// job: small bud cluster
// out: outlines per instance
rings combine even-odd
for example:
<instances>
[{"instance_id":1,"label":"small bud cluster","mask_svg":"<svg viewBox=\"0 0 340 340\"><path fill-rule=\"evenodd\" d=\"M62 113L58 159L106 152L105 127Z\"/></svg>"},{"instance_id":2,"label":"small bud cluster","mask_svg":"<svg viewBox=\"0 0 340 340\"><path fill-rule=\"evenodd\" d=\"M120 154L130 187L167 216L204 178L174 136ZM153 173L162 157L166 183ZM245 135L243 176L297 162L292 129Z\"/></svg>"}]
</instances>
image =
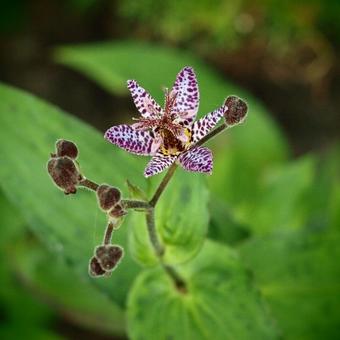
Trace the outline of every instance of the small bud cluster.
<instances>
[{"instance_id":1,"label":"small bud cluster","mask_svg":"<svg viewBox=\"0 0 340 340\"><path fill-rule=\"evenodd\" d=\"M120 201L121 199L121 194L120 190L114 187L110 186L106 184L102 184L98 186L96 191L98 202L101 209L107 213L110 218L116 219L126 215L127 212L124 210Z\"/></svg>"},{"instance_id":2,"label":"small bud cluster","mask_svg":"<svg viewBox=\"0 0 340 340\"><path fill-rule=\"evenodd\" d=\"M245 101L244 101L240 98L236 96L230 96L226 99L225 104L227 107L227 109L224 114L225 122L226 120L227 125L232 126L242 122L245 118L248 110L248 107Z\"/></svg>"},{"instance_id":3,"label":"small bud cluster","mask_svg":"<svg viewBox=\"0 0 340 340\"><path fill-rule=\"evenodd\" d=\"M60 139L56 143L56 153L52 153L47 165L47 170L53 181L57 187L64 191L65 194L75 194L77 190L76 188L79 183L82 179L76 160L78 153L76 145L72 142Z\"/></svg>"},{"instance_id":4,"label":"small bud cluster","mask_svg":"<svg viewBox=\"0 0 340 340\"><path fill-rule=\"evenodd\" d=\"M128 213L123 208L121 202L121 193L119 189L106 184L102 184L97 187L96 192L99 207L108 215L108 224L105 233L103 243L95 248L94 255L90 260L89 265L89 273L92 277L109 276L119 263L124 254L123 248L118 245L114 245L110 244L113 231L119 228L121 217Z\"/></svg>"},{"instance_id":5,"label":"small bud cluster","mask_svg":"<svg viewBox=\"0 0 340 340\"><path fill-rule=\"evenodd\" d=\"M94 277L102 276L104 275L109 276L112 272L117 266L124 254L123 248L117 245L100 245L95 248L94 256L90 259L89 266L89 274Z\"/></svg>"}]
</instances>

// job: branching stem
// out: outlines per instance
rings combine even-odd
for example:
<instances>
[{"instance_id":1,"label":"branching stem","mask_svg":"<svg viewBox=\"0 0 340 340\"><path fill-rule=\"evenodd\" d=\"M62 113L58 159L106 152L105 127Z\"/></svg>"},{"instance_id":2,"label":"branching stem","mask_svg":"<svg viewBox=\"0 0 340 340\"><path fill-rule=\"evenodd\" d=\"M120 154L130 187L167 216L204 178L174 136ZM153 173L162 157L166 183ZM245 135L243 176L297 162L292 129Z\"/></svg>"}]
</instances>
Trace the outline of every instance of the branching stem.
<instances>
[{"instance_id":1,"label":"branching stem","mask_svg":"<svg viewBox=\"0 0 340 340\"><path fill-rule=\"evenodd\" d=\"M155 207L161 196L175 172L177 168L177 164L173 163L168 170L166 174L163 178L149 202L141 200L122 200L121 202L123 207L127 209L141 209L146 215L146 220L149 237L151 243L162 267L172 280L179 291L185 293L187 290L186 284L184 280L175 269L174 267L164 263L163 256L165 252L165 248L161 241L155 225ZM225 123L224 123L213 130L196 143L190 147L193 148L204 144L209 140L213 138L229 126ZM107 226L103 242L105 245L110 244L113 231L117 227L111 220ZM79 185L87 188L93 191L97 190L99 186L98 184L84 177L84 178L80 180Z\"/></svg>"},{"instance_id":2,"label":"branching stem","mask_svg":"<svg viewBox=\"0 0 340 340\"><path fill-rule=\"evenodd\" d=\"M151 207L150 203L145 201L133 200L121 200L122 205L126 208L129 209L150 209Z\"/></svg>"}]
</instances>

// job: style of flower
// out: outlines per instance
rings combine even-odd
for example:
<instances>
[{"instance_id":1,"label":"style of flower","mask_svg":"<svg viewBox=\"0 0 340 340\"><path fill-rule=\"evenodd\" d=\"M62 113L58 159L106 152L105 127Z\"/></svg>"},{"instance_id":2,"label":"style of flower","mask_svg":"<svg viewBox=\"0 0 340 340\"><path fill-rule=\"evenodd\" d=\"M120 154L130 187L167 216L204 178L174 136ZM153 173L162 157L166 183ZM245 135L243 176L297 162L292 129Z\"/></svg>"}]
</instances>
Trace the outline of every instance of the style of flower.
<instances>
[{"instance_id":1,"label":"style of flower","mask_svg":"<svg viewBox=\"0 0 340 340\"><path fill-rule=\"evenodd\" d=\"M196 121L195 120L199 105L199 91L196 76L192 67L184 67L178 74L171 90L165 90L165 104L163 109L156 102L147 91L134 80L129 80L127 83L136 107L141 115L133 125L116 125L106 131L105 138L112 143L131 153L148 156L153 156L144 172L145 178L160 173L175 162L181 165L185 170L210 174L212 173L213 163L212 153L208 148L196 145L219 121L228 109L225 103L219 108Z\"/></svg>"}]
</instances>

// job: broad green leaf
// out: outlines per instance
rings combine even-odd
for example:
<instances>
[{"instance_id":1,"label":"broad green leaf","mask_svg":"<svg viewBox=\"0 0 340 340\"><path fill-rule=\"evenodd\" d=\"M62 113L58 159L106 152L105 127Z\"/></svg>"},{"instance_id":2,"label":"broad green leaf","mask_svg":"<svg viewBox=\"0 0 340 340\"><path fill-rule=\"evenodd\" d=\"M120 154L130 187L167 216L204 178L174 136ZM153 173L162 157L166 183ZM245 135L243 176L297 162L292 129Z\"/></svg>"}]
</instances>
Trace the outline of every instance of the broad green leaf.
<instances>
[{"instance_id":1,"label":"broad green leaf","mask_svg":"<svg viewBox=\"0 0 340 340\"><path fill-rule=\"evenodd\" d=\"M244 244L241 248L241 253L244 260L252 270L262 293L267 300L274 315L283 333L285 339L294 340L309 339L335 339L339 337L340 310L340 285L339 281L340 273L339 260L340 255L339 244L340 240L339 225L336 232L329 226L324 226L325 229L312 232L304 230L279 232L263 238L257 238Z\"/></svg>"},{"instance_id":2,"label":"broad green leaf","mask_svg":"<svg viewBox=\"0 0 340 340\"><path fill-rule=\"evenodd\" d=\"M195 256L200 249L206 236L207 232L209 215L208 210L208 193L206 187L206 183L202 174L188 173L179 168L172 178L170 183L163 193L155 209L155 222L160 241L163 245L165 250L163 260L166 263L176 264L184 262ZM157 264L158 260L150 241L147 227L145 214L140 212L134 212L128 223L131 229L129 236L130 251L136 260L143 265L151 266ZM149 196L151 197L162 178L159 176L148 181L149 183Z\"/></svg>"},{"instance_id":3,"label":"broad green leaf","mask_svg":"<svg viewBox=\"0 0 340 340\"><path fill-rule=\"evenodd\" d=\"M190 339L262 339L277 339L276 330L259 294L253 287L251 278L241 264L236 254L230 249L225 246L219 245L207 240L199 254L194 260L177 267L179 273L187 283L187 290L178 290L168 276L159 268L146 270L139 275L130 293L128 304L128 326L129 334L132 339L179 339L183 340Z\"/></svg>"},{"instance_id":4,"label":"broad green leaf","mask_svg":"<svg viewBox=\"0 0 340 340\"><path fill-rule=\"evenodd\" d=\"M318 229L323 225L330 225L334 227L339 226L340 222L339 213L340 202L339 198L340 190L340 149L338 145L337 147L331 148L328 152L321 156L317 163L313 184L310 186L301 199L299 207L307 217L306 224L311 228Z\"/></svg>"},{"instance_id":5,"label":"broad green leaf","mask_svg":"<svg viewBox=\"0 0 340 340\"><path fill-rule=\"evenodd\" d=\"M0 191L0 248L6 247L11 240L21 233L24 228L23 226L24 222L20 214L13 207L8 201L5 197L1 190Z\"/></svg>"},{"instance_id":6,"label":"broad green leaf","mask_svg":"<svg viewBox=\"0 0 340 340\"><path fill-rule=\"evenodd\" d=\"M132 42L123 42L119 43L110 42L104 43L62 47L56 51L55 59L59 62L81 72L97 82L107 90L116 94L127 95L126 79L135 79L153 95L159 102L163 103L162 86L170 87L173 83L177 73L184 65L190 65L195 68L199 83L201 98L199 115L203 115L221 105L227 95L235 94L242 97L249 103L249 113L245 124L234 128L217 137L213 145L215 151L214 160L214 173L209 179L209 185L212 193L224 201L227 205L232 207L236 219L243 223L251 221L250 212L254 208L254 203L261 197L260 186L263 177L269 166L281 164L287 158L288 146L278 128L264 107L248 93L233 85L190 53L153 45L149 45Z\"/></svg>"},{"instance_id":7,"label":"broad green leaf","mask_svg":"<svg viewBox=\"0 0 340 340\"><path fill-rule=\"evenodd\" d=\"M304 225L307 218L301 206L300 202L313 183L315 172L315 160L311 157L304 157L304 158L291 162L279 168L267 173L260 190L260 196L254 204L253 210L249 212L250 221L250 226L254 233L261 234L270 233L273 229L282 230L287 228L296 229Z\"/></svg>"},{"instance_id":8,"label":"broad green leaf","mask_svg":"<svg viewBox=\"0 0 340 340\"><path fill-rule=\"evenodd\" d=\"M208 222L208 210L207 206L208 194L202 175L198 174L187 173L178 169L156 207L155 215L156 227L160 236L161 242L165 245L164 262L173 264L187 261L195 255L201 247L207 232ZM145 219L140 213L135 213L135 221L132 225L133 231L130 235L130 245L135 257L142 263L149 265L157 264L157 260L151 247Z\"/></svg>"},{"instance_id":9,"label":"broad green leaf","mask_svg":"<svg viewBox=\"0 0 340 340\"><path fill-rule=\"evenodd\" d=\"M36 339L61 339L51 330L47 330L54 314L49 307L38 301L31 293L24 289L22 283L15 275L12 260L16 249L15 242L18 238L22 238L25 234L24 222L18 212L13 209L12 205L8 202L0 190L0 275L1 279L0 292L0 307L1 311L0 334L0 338L5 339L19 339L29 334Z\"/></svg>"},{"instance_id":10,"label":"broad green leaf","mask_svg":"<svg viewBox=\"0 0 340 340\"><path fill-rule=\"evenodd\" d=\"M93 280L88 277L88 262L94 251L94 247L101 242L106 224L106 217L98 210L95 195L88 191L81 190L74 196L65 197L63 193L54 187L46 171L46 163L50 153L53 152L55 140L61 137L75 141L79 148L81 169L88 178L94 179L100 183L108 182L121 188L126 195L124 184L125 178L135 178L138 185L143 186L144 182L138 181L141 170L134 158L104 142L103 138L98 132L78 120L67 115L60 110L28 94L0 84L0 161L0 186L6 196L19 211L37 237L53 252L67 261L76 273L85 280L88 280L111 299L113 304L124 306L125 298L130 285L138 270L127 250L125 257L110 279ZM127 247L127 229L124 225L113 235L113 241Z\"/></svg>"},{"instance_id":11,"label":"broad green leaf","mask_svg":"<svg viewBox=\"0 0 340 340\"><path fill-rule=\"evenodd\" d=\"M104 332L119 334L124 334L125 328L124 311L114 304L88 281L78 277L65 262L63 258L50 253L30 235L27 235L27 229L21 216L5 198L0 193L0 214L1 235L0 252L2 264L7 271L5 275L6 279L1 286L0 294L10 303L11 313L15 319L19 319L22 328L30 324L39 317L45 324L51 314L46 306L38 307L42 304L38 301L47 302L55 311L86 328L94 328ZM19 279L14 288L10 277L15 275ZM30 304L32 305L32 312L26 314ZM26 299L25 311L20 307ZM26 288L27 293L20 287L18 281ZM9 288L4 284L7 280ZM35 294L35 298L28 297ZM38 313L42 309L40 317Z\"/></svg>"},{"instance_id":12,"label":"broad green leaf","mask_svg":"<svg viewBox=\"0 0 340 340\"><path fill-rule=\"evenodd\" d=\"M209 238L218 242L225 243L230 245L234 245L246 239L250 236L249 226L240 223L235 220L232 213L231 209L221 200L215 197L212 197L209 209L211 213L211 215L208 233Z\"/></svg>"},{"instance_id":13,"label":"broad green leaf","mask_svg":"<svg viewBox=\"0 0 340 340\"><path fill-rule=\"evenodd\" d=\"M11 261L12 266L18 276L24 284L32 290L39 292L39 297L47 301L59 314L64 315L71 321L76 323L86 328L96 329L101 332L105 332L113 334L124 334L125 330L124 310L113 304L109 299L86 280L79 279L67 265L62 258L56 258L53 254L49 253L36 242L31 240L24 239L15 244L15 252Z\"/></svg>"}]
</instances>

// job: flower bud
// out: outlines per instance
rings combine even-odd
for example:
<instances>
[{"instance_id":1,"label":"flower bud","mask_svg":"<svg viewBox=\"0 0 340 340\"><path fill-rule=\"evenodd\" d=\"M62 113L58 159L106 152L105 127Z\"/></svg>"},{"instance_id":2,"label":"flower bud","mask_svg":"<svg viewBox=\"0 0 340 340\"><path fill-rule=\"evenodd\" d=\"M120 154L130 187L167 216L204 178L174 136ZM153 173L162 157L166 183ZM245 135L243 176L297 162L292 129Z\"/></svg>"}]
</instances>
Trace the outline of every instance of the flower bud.
<instances>
[{"instance_id":1,"label":"flower bud","mask_svg":"<svg viewBox=\"0 0 340 340\"><path fill-rule=\"evenodd\" d=\"M99 262L98 263L98 259L94 256L95 257L92 257L89 263L89 274L94 277L103 276L106 272L101 266Z\"/></svg>"},{"instance_id":2,"label":"flower bud","mask_svg":"<svg viewBox=\"0 0 340 340\"><path fill-rule=\"evenodd\" d=\"M119 189L110 186L105 184L101 184L97 189L97 196L99 204L99 205L104 211L108 211L114 207L120 200L121 196Z\"/></svg>"},{"instance_id":3,"label":"flower bud","mask_svg":"<svg viewBox=\"0 0 340 340\"><path fill-rule=\"evenodd\" d=\"M67 156L70 158L75 160L76 159L78 155L78 151L77 147L73 142L62 139L58 139L56 143L56 155L60 157Z\"/></svg>"},{"instance_id":4,"label":"flower bud","mask_svg":"<svg viewBox=\"0 0 340 340\"><path fill-rule=\"evenodd\" d=\"M239 123L243 121L247 113L248 109L247 103L243 101L243 100L236 96L229 96L225 102L226 107L227 105L227 109L224 114L224 115L227 125L231 126Z\"/></svg>"},{"instance_id":5,"label":"flower bud","mask_svg":"<svg viewBox=\"0 0 340 340\"><path fill-rule=\"evenodd\" d=\"M117 265L123 256L124 252L122 247L115 245L101 245L103 246L98 246L95 251L95 255L98 261L98 262L103 270L110 271L114 269Z\"/></svg>"},{"instance_id":6,"label":"flower bud","mask_svg":"<svg viewBox=\"0 0 340 340\"><path fill-rule=\"evenodd\" d=\"M80 179L80 175L76 166L70 158L66 157L59 157L50 159L47 165L48 172L56 185L63 190L65 194L76 193L76 187Z\"/></svg>"},{"instance_id":7,"label":"flower bud","mask_svg":"<svg viewBox=\"0 0 340 340\"><path fill-rule=\"evenodd\" d=\"M127 214L127 211L123 209L122 205L118 204L116 204L109 212L109 216L115 218L119 218Z\"/></svg>"}]
</instances>

